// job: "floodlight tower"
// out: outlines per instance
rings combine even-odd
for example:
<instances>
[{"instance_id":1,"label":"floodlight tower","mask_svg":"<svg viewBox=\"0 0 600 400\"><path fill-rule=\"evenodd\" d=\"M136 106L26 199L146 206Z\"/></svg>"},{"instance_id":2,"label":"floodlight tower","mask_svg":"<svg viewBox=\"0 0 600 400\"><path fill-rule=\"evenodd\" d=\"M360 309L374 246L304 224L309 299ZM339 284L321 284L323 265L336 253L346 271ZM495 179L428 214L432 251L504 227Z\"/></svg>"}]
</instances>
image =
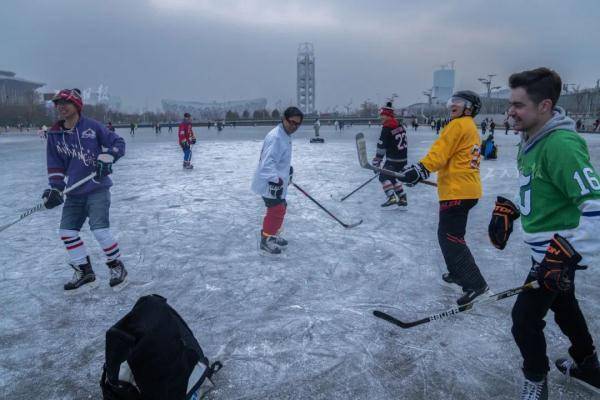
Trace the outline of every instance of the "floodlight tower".
<instances>
[{"instance_id":1,"label":"floodlight tower","mask_svg":"<svg viewBox=\"0 0 600 400\"><path fill-rule=\"evenodd\" d=\"M488 78L478 78L479 81L484 85L485 85L487 93L487 98L491 98L491 93L493 89L497 89L501 87L498 87L500 86L494 87L491 86L492 82L492 78L497 75L495 74L487 74Z\"/></svg>"},{"instance_id":2,"label":"floodlight tower","mask_svg":"<svg viewBox=\"0 0 600 400\"><path fill-rule=\"evenodd\" d=\"M315 110L315 63L314 48L312 43L305 42L299 45L297 59L297 103L299 107L304 113L309 114L313 113Z\"/></svg>"}]
</instances>

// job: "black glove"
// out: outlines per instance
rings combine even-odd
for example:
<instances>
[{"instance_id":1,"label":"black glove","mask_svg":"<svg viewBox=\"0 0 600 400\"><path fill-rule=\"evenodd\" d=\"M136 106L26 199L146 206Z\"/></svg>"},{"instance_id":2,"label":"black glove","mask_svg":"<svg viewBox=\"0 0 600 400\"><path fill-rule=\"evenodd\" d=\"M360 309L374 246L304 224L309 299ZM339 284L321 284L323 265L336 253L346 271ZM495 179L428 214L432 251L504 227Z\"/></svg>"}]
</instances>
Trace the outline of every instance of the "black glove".
<instances>
[{"instance_id":1,"label":"black glove","mask_svg":"<svg viewBox=\"0 0 600 400\"><path fill-rule=\"evenodd\" d=\"M513 229L513 221L520 217L520 212L513 202L503 197L498 196L495 205L488 228L489 237L493 245L500 250L504 249Z\"/></svg>"},{"instance_id":2,"label":"black glove","mask_svg":"<svg viewBox=\"0 0 600 400\"><path fill-rule=\"evenodd\" d=\"M44 205L46 209L51 209L60 205L64 202L62 192L57 189L53 188L45 189L41 198L44 200Z\"/></svg>"},{"instance_id":3,"label":"black glove","mask_svg":"<svg viewBox=\"0 0 600 400\"><path fill-rule=\"evenodd\" d=\"M550 291L555 292L565 292L572 289L575 271L579 269L585 269L588 267L578 265L582 258L581 256L571 245L565 238L557 234L555 234L546 251L544 258L538 267L537 274L538 283Z\"/></svg>"},{"instance_id":4,"label":"black glove","mask_svg":"<svg viewBox=\"0 0 600 400\"><path fill-rule=\"evenodd\" d=\"M289 180L288 185L292 183L294 171L293 166L290 166L289 173Z\"/></svg>"},{"instance_id":5,"label":"black glove","mask_svg":"<svg viewBox=\"0 0 600 400\"><path fill-rule=\"evenodd\" d=\"M405 183L409 186L413 186L420 182L420 181L424 180L428 178L430 174L428 170L421 163L417 163L406 167L400 172L405 176L402 178L397 178L401 181Z\"/></svg>"},{"instance_id":6,"label":"black glove","mask_svg":"<svg viewBox=\"0 0 600 400\"><path fill-rule=\"evenodd\" d=\"M191 144L194 145L196 144L196 137L192 137L190 140Z\"/></svg>"},{"instance_id":7,"label":"black glove","mask_svg":"<svg viewBox=\"0 0 600 400\"><path fill-rule=\"evenodd\" d=\"M96 178L102 178L111 174L112 172L112 166L114 162L114 156L109 153L102 153L98 155L96 165Z\"/></svg>"},{"instance_id":8,"label":"black glove","mask_svg":"<svg viewBox=\"0 0 600 400\"><path fill-rule=\"evenodd\" d=\"M279 178L277 183L271 182L268 183L269 194L275 198L280 199L283 193L283 182L281 178Z\"/></svg>"}]
</instances>

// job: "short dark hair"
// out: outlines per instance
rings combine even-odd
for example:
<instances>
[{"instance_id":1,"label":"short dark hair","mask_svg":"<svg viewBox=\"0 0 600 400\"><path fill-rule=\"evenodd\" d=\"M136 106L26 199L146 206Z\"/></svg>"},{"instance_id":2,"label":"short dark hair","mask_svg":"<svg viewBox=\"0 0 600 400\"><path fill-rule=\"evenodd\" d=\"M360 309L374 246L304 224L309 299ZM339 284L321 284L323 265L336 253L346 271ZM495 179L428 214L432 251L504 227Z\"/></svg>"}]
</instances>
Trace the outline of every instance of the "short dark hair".
<instances>
[{"instance_id":1,"label":"short dark hair","mask_svg":"<svg viewBox=\"0 0 600 400\"><path fill-rule=\"evenodd\" d=\"M289 106L284 112L284 117L285 119L289 119L292 117L300 117L302 122L303 121L304 115L301 110L294 106Z\"/></svg>"},{"instance_id":2,"label":"short dark hair","mask_svg":"<svg viewBox=\"0 0 600 400\"><path fill-rule=\"evenodd\" d=\"M512 74L509 78L509 85L511 89L523 87L531 99L537 104L546 99L550 99L554 107L557 103L562 89L562 81L559 75L553 70L543 67Z\"/></svg>"}]
</instances>

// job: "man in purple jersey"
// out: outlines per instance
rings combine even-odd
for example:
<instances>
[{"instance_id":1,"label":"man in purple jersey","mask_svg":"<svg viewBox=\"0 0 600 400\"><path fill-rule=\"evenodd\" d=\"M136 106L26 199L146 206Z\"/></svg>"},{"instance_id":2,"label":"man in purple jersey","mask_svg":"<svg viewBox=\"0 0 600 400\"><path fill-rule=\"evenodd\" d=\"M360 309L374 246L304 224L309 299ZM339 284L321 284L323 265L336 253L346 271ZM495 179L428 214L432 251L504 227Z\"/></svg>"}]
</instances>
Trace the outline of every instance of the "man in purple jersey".
<instances>
[{"instance_id":1,"label":"man in purple jersey","mask_svg":"<svg viewBox=\"0 0 600 400\"><path fill-rule=\"evenodd\" d=\"M89 219L90 228L105 254L110 274L110 286L116 290L123 288L128 273L120 259L119 246L109 228L110 188L112 181L108 176L112 171L112 164L125 154L125 143L123 139L96 120L85 117L81 114L83 103L80 91L76 89L65 89L56 94L52 100L59 115L59 119L48 132L47 149L47 165L50 188L46 189L42 195L46 208L50 209L64 203L60 225L60 235L69 256L71 266L75 272L71 281L64 285L65 293L72 293L95 286L95 275L87 251L79 233L86 219ZM94 172L96 177L71 191L65 200L62 191Z\"/></svg>"}]
</instances>

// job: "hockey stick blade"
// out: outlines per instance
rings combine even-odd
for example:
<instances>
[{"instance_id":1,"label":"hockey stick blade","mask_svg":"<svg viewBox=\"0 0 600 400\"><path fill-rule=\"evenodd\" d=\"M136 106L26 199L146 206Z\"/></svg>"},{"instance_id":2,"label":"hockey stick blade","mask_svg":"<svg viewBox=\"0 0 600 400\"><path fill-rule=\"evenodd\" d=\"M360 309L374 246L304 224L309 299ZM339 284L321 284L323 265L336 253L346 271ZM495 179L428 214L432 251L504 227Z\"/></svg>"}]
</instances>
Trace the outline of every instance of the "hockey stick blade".
<instances>
[{"instance_id":1,"label":"hockey stick blade","mask_svg":"<svg viewBox=\"0 0 600 400\"><path fill-rule=\"evenodd\" d=\"M470 310L476 305L497 301L516 295L524 291L536 289L540 287L538 281L534 281L522 286L510 289L488 297L481 301L451 308L445 311L431 315L427 317L413 321L406 322L398 319L384 312L377 310L373 311L374 316L384 320L405 329L424 324L429 322L441 320L466 311Z\"/></svg>"},{"instance_id":2,"label":"hockey stick blade","mask_svg":"<svg viewBox=\"0 0 600 400\"><path fill-rule=\"evenodd\" d=\"M350 229L358 226L363 223L363 220L361 218L358 222L350 224L342 224L345 228Z\"/></svg>"},{"instance_id":3,"label":"hockey stick blade","mask_svg":"<svg viewBox=\"0 0 600 400\"><path fill-rule=\"evenodd\" d=\"M404 178L404 175L398 172L388 170L381 168L376 167L369 163L367 158L366 143L364 135L362 132L358 132L355 137L359 163L361 167L367 169L378 172L381 174L398 178ZM430 186L437 187L437 184L434 182L424 180L419 183L421 183Z\"/></svg>"}]
</instances>

